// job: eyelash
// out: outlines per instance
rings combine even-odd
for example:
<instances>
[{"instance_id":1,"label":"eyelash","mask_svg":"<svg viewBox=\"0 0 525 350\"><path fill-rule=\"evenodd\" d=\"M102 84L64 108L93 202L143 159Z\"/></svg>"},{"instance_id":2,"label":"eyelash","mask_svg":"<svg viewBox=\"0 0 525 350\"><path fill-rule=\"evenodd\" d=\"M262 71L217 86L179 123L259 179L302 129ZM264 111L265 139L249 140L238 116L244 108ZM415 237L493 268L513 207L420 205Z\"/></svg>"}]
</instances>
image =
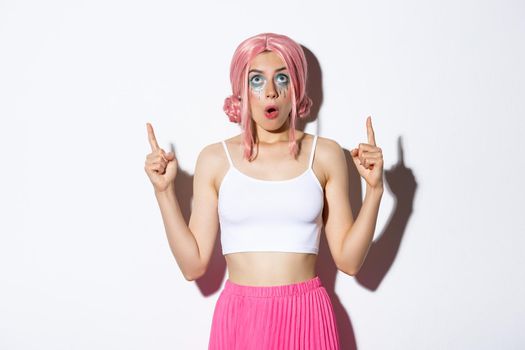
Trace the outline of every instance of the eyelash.
<instances>
[{"instance_id":1,"label":"eyelash","mask_svg":"<svg viewBox=\"0 0 525 350\"><path fill-rule=\"evenodd\" d=\"M289 77L287 75L283 74L280 74L276 76L276 79L278 82L279 83L284 85L288 83L289 81ZM279 82L277 79L280 77L284 77L285 79L285 81L281 82Z\"/></svg>"},{"instance_id":2,"label":"eyelash","mask_svg":"<svg viewBox=\"0 0 525 350\"><path fill-rule=\"evenodd\" d=\"M250 84L255 85L255 86L260 85L264 82L264 79L262 76L258 75L255 75L250 78ZM263 81L262 81L258 83L254 82L255 77L256 78L260 78L259 79L263 80Z\"/></svg>"}]
</instances>

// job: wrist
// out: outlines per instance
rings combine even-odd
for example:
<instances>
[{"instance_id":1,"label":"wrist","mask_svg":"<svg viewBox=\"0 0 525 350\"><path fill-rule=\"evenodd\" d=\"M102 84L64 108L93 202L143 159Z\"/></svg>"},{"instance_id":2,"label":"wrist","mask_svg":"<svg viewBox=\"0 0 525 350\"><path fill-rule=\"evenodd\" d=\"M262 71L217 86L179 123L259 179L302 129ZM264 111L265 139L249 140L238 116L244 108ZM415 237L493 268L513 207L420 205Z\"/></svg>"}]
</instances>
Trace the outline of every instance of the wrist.
<instances>
[{"instance_id":1,"label":"wrist","mask_svg":"<svg viewBox=\"0 0 525 350\"><path fill-rule=\"evenodd\" d=\"M382 183L378 185L374 187L373 187L367 184L366 187L366 194L369 194L381 196L383 194L384 190L384 188L383 183Z\"/></svg>"},{"instance_id":2,"label":"wrist","mask_svg":"<svg viewBox=\"0 0 525 350\"><path fill-rule=\"evenodd\" d=\"M155 196L160 197L164 197L166 196L173 195L175 191L174 192L174 187L171 185L169 185L166 189L162 190L160 190L154 189Z\"/></svg>"}]
</instances>

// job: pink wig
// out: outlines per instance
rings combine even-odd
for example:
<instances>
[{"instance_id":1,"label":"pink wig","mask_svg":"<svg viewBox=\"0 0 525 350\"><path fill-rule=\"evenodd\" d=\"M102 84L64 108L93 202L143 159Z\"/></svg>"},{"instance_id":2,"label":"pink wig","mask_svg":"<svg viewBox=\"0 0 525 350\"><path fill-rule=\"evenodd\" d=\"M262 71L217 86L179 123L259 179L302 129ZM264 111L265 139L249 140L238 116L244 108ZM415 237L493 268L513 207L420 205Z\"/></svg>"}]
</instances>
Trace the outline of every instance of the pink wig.
<instances>
[{"instance_id":1,"label":"pink wig","mask_svg":"<svg viewBox=\"0 0 525 350\"><path fill-rule=\"evenodd\" d=\"M248 66L252 59L259 54L266 51L272 51L278 54L284 62L290 74L292 106L289 127L289 147L290 153L295 158L298 152L298 148L295 136L296 117L302 118L308 116L313 101L306 95L307 63L301 46L287 36L271 33L263 33L244 40L237 48L232 59L230 69L230 78L233 94L225 99L224 110L231 122L240 123L243 131L244 159L253 160L253 148L254 144L253 127L248 98Z\"/></svg>"}]
</instances>

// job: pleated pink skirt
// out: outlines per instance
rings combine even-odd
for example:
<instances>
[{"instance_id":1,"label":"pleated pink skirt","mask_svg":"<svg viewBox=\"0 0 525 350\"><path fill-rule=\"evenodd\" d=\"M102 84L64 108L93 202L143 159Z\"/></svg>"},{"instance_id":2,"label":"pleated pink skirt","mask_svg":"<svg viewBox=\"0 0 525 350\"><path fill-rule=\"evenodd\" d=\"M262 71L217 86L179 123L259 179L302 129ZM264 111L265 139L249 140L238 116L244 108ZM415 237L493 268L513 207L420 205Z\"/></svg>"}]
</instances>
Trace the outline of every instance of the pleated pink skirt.
<instances>
[{"instance_id":1,"label":"pleated pink skirt","mask_svg":"<svg viewBox=\"0 0 525 350\"><path fill-rule=\"evenodd\" d=\"M329 350L340 349L338 330L331 300L319 277L319 275L309 280L298 283L274 286L249 286L239 285L227 280L224 288L218 298L213 315L209 345L209 350L304 350Z\"/></svg>"}]
</instances>

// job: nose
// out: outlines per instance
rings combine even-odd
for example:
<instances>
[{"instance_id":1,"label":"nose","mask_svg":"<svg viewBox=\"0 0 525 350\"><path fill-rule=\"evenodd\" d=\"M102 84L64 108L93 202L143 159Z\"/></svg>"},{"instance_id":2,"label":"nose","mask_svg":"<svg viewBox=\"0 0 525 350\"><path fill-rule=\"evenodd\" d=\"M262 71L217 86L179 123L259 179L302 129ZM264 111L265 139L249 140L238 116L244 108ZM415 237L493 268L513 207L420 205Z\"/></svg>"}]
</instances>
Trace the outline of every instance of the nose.
<instances>
[{"instance_id":1,"label":"nose","mask_svg":"<svg viewBox=\"0 0 525 350\"><path fill-rule=\"evenodd\" d=\"M267 98L276 98L278 97L278 93L276 88L275 87L273 82L272 82L268 84L267 85L265 93Z\"/></svg>"}]
</instances>

